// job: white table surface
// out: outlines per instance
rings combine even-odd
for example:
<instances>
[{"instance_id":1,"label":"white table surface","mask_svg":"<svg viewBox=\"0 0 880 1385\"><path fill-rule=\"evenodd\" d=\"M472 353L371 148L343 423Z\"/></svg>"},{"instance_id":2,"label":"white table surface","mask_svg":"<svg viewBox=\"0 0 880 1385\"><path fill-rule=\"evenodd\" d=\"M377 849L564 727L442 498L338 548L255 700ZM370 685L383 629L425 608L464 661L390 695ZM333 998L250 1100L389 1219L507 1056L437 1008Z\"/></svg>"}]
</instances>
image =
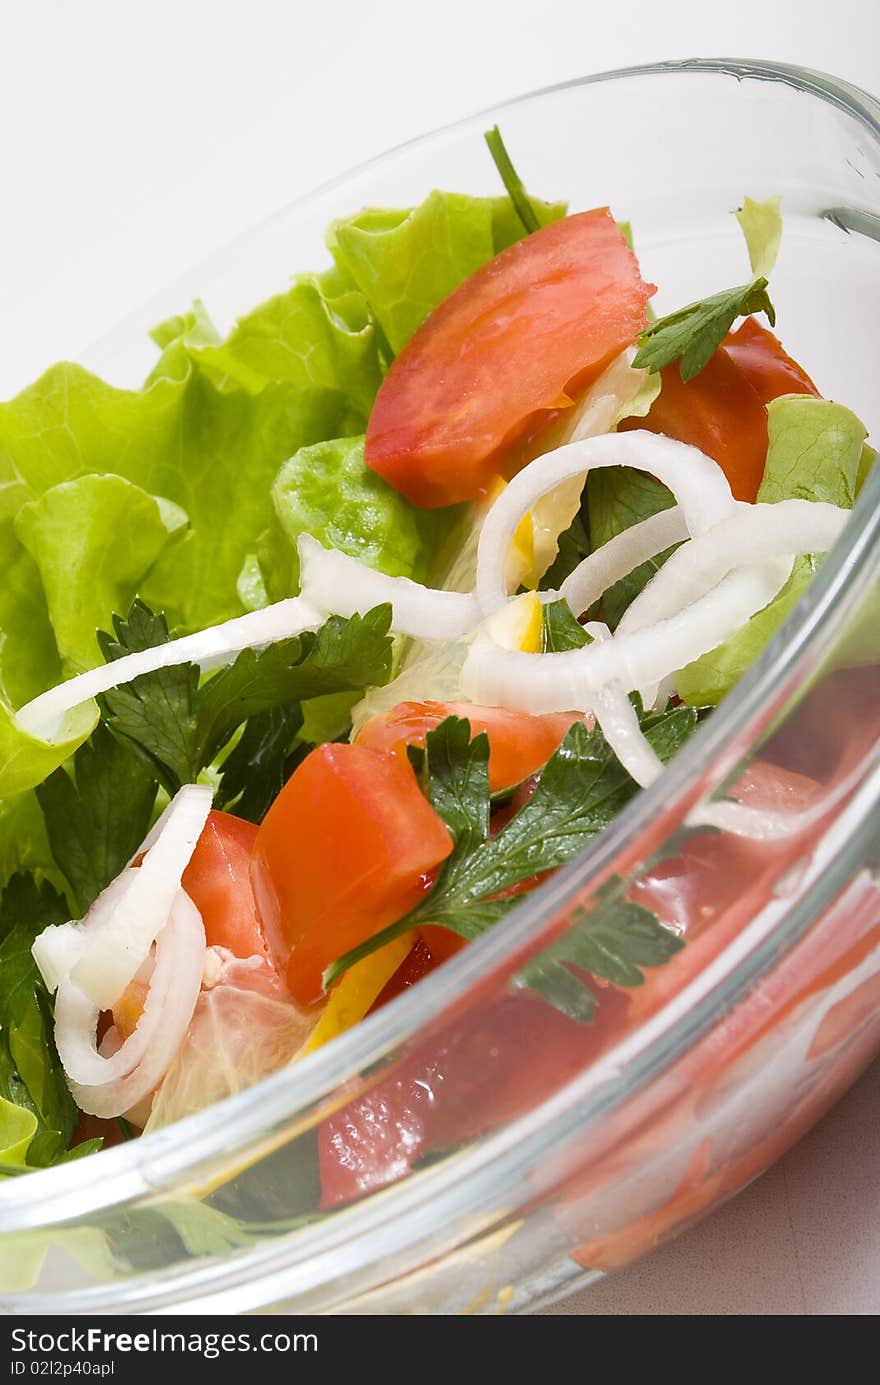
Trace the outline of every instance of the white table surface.
<instances>
[{"instance_id":1,"label":"white table surface","mask_svg":"<svg viewBox=\"0 0 880 1385\"><path fill-rule=\"evenodd\" d=\"M311 5L277 0L153 0L149 6L120 5L117 0L32 0L28 6L5 6L0 21L2 52L3 212L0 218L0 392L5 398L59 356L74 356L177 273L299 194L383 148L519 92L591 72L660 59L717 55L773 58L823 68L869 89L880 89L880 6L862 0L738 0L736 7L676 0L629 0L625 7L575 0L327 0ZM880 1065L876 1065L838 1108L771 1173L701 1226L640 1264L554 1310L569 1313L875 1313L880 1311Z\"/></svg>"}]
</instances>

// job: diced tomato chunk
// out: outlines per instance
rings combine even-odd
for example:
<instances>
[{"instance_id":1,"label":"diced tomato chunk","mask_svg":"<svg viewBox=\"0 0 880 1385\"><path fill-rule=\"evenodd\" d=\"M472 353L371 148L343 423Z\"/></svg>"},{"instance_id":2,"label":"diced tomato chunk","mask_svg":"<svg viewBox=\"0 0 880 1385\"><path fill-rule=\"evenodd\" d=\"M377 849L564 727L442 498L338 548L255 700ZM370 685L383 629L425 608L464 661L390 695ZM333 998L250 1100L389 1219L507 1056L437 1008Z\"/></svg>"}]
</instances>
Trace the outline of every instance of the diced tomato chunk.
<instances>
[{"instance_id":1,"label":"diced tomato chunk","mask_svg":"<svg viewBox=\"0 0 880 1385\"><path fill-rule=\"evenodd\" d=\"M408 762L392 754L360 745L329 743L315 749L299 766L272 805L258 832L252 860L252 878L260 915L272 948L289 955L287 974L290 991L301 1004L313 1003L322 996L322 973L333 960L408 912L425 892L432 871L450 854L452 843L447 828L424 797Z\"/></svg>"},{"instance_id":2,"label":"diced tomato chunk","mask_svg":"<svg viewBox=\"0 0 880 1385\"><path fill-rule=\"evenodd\" d=\"M208 946L223 946L239 958L269 955L263 931L258 918L250 876L250 860L258 830L254 824L225 812L212 810L182 879L183 887L201 913Z\"/></svg>"},{"instance_id":3,"label":"diced tomato chunk","mask_svg":"<svg viewBox=\"0 0 880 1385\"><path fill-rule=\"evenodd\" d=\"M635 259L607 207L559 219L511 246L467 279L432 313L394 361L379 390L367 428L365 462L417 505L430 508L475 498L504 466L506 453L548 412L570 404L572 394L585 388L620 351L635 341L646 325L646 305L654 287L643 282Z\"/></svg>"},{"instance_id":4,"label":"diced tomato chunk","mask_svg":"<svg viewBox=\"0 0 880 1385\"><path fill-rule=\"evenodd\" d=\"M542 767L558 747L573 723L584 720L583 714L576 712L533 715L501 708L458 702L427 702L403 702L387 713L373 717L362 728L357 738L359 744L404 755L407 745L424 746L426 734L450 716L468 718L473 736L481 732L488 733L490 747L489 770L490 791L494 793L515 786Z\"/></svg>"},{"instance_id":5,"label":"diced tomato chunk","mask_svg":"<svg viewBox=\"0 0 880 1385\"><path fill-rule=\"evenodd\" d=\"M722 467L736 499L753 503L763 476L768 444L766 403L786 393L819 393L802 368L788 356L775 336L750 317L716 351L705 368L694 379L683 383L677 361L661 371L662 387L646 418L627 419L620 425L621 431L644 428L698 447Z\"/></svg>"}]
</instances>

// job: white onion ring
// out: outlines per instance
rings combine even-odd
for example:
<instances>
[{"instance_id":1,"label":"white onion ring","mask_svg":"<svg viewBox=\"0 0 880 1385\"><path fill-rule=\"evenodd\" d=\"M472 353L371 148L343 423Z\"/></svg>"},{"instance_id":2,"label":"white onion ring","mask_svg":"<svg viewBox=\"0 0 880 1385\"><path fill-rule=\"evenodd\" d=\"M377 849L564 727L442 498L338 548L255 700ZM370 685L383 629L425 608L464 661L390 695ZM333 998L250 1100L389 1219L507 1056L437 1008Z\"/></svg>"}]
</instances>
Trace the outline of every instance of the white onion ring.
<instances>
[{"instance_id":1,"label":"white onion ring","mask_svg":"<svg viewBox=\"0 0 880 1385\"><path fill-rule=\"evenodd\" d=\"M200 913L184 891L178 890L167 923L156 942L155 963L142 1015L134 1032L110 1057L103 1057L96 1048L96 1031L100 1010L69 977L59 985L55 1010L55 1039L74 1099L84 1112L107 1118L122 1114L154 1090L170 1066L184 1038L200 993L206 939Z\"/></svg>"},{"instance_id":2,"label":"white onion ring","mask_svg":"<svg viewBox=\"0 0 880 1385\"><path fill-rule=\"evenodd\" d=\"M147 957L151 947L169 918L182 878L211 810L212 790L205 785L187 785L180 789L147 841L150 845L141 867L132 871L129 886L121 890L112 910L104 907L93 921L86 916L82 953L70 971L71 979L93 1003L102 1009L111 1009ZM118 885L119 876L110 888Z\"/></svg>"},{"instance_id":3,"label":"white onion ring","mask_svg":"<svg viewBox=\"0 0 880 1385\"><path fill-rule=\"evenodd\" d=\"M476 703L504 706L537 714L554 711L592 709L595 692L606 683L618 683L627 691L653 686L697 657L716 647L773 599L787 578L790 563L787 559L736 572L689 607L649 627L623 634L618 631L609 641L558 653L532 654L503 649L484 634L476 636L461 671L462 696Z\"/></svg>"},{"instance_id":4,"label":"white onion ring","mask_svg":"<svg viewBox=\"0 0 880 1385\"><path fill-rule=\"evenodd\" d=\"M607 683L592 695L592 712L601 729L606 741L623 767L640 787L646 787L656 779L663 770L663 765L641 729L637 715L627 693L619 683ZM595 640L602 641L612 639L608 626L600 622L591 622L584 628Z\"/></svg>"},{"instance_id":5,"label":"white onion ring","mask_svg":"<svg viewBox=\"0 0 880 1385\"><path fill-rule=\"evenodd\" d=\"M378 605L389 602L392 607L392 629L397 633L432 641L455 640L471 631L479 619L477 604L472 594L427 588L405 577L390 577L337 550L328 550L310 535L302 534L298 540L302 590L307 602L321 610L347 617L363 615Z\"/></svg>"},{"instance_id":6,"label":"white onion ring","mask_svg":"<svg viewBox=\"0 0 880 1385\"><path fill-rule=\"evenodd\" d=\"M646 627L689 605L709 588L715 587L746 562L749 566L807 553L826 553L839 537L851 512L834 505L798 499L790 499L770 504L738 504L734 512L677 550L628 608L618 626L617 637Z\"/></svg>"},{"instance_id":7,"label":"white onion ring","mask_svg":"<svg viewBox=\"0 0 880 1385\"><path fill-rule=\"evenodd\" d=\"M132 881L133 872L124 869L95 899L84 920L72 920L64 924L47 926L36 938L31 951L44 982L51 995L55 992L59 984L70 972L80 959L88 939L87 929L110 916L126 893Z\"/></svg>"},{"instance_id":8,"label":"white onion ring","mask_svg":"<svg viewBox=\"0 0 880 1385\"><path fill-rule=\"evenodd\" d=\"M50 740L59 735L64 718L72 709L111 689L131 681L142 674L188 662L198 663L205 671L247 648L260 647L321 626L323 618L300 597L286 599L264 608L137 653L127 655L61 683L23 706L16 714L16 722L21 730L34 737Z\"/></svg>"},{"instance_id":9,"label":"white onion ring","mask_svg":"<svg viewBox=\"0 0 880 1385\"><path fill-rule=\"evenodd\" d=\"M683 508L677 505L658 513L622 531L581 561L561 585L558 595L566 601L574 614L579 615L586 611L612 586L642 564L671 546L689 538Z\"/></svg>"},{"instance_id":10,"label":"white onion ring","mask_svg":"<svg viewBox=\"0 0 880 1385\"><path fill-rule=\"evenodd\" d=\"M519 524L539 499L564 481L597 468L627 465L651 473L670 488L682 508L690 535L702 534L729 512L735 504L726 477L718 464L697 449L661 435L637 430L603 435L572 443L535 459L509 483L487 515L478 545L476 596L484 617L489 615L507 600L505 569L507 555Z\"/></svg>"},{"instance_id":11,"label":"white onion ring","mask_svg":"<svg viewBox=\"0 0 880 1385\"><path fill-rule=\"evenodd\" d=\"M759 841L779 841L808 829L839 806L864 778L866 766L860 763L818 803L807 809L792 813L781 812L777 809L762 809L734 800L722 800L701 803L691 810L685 821L687 826L696 827L710 826L733 835Z\"/></svg>"}]
</instances>

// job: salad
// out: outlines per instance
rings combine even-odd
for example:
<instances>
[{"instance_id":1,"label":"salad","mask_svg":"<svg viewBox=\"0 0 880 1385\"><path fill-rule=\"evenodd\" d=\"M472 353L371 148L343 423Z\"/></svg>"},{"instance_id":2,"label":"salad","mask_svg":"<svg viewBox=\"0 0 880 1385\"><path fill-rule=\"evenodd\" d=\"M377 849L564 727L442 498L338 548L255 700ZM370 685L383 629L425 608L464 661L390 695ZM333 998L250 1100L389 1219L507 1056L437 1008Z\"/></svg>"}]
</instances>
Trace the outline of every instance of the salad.
<instances>
[{"instance_id":1,"label":"salad","mask_svg":"<svg viewBox=\"0 0 880 1385\"><path fill-rule=\"evenodd\" d=\"M874 459L862 423L845 405L827 399L777 339L770 281L783 233L778 199L743 202L744 282L657 319L628 226L605 207L578 212L527 194L496 129L486 136L505 191L485 198L436 191L410 210L366 209L328 228L331 269L303 275L220 337L202 304L154 329L159 358L142 390L116 390L77 366L61 364L0 409L4 575L0 601L0 1175L49 1166L173 1122L308 1056L504 922L516 904L591 842L674 755L742 676L788 615L840 534ZM725 908L850 788L859 748L850 736L822 784L777 762L756 761L728 799L695 809L679 858L651 863L633 891L606 899L514 979L526 1015L517 1042L565 1068L646 1017L731 937ZM379 1094L331 1116L321 1136L321 1203L331 1207L391 1180L424 1153L462 1138L463 1128L433 1130L423 1111ZM720 902L710 918L688 907L689 888L710 873ZM459 1076L481 1059L469 1052L451 1062ZM857 671L848 696L867 697Z\"/></svg>"}]
</instances>

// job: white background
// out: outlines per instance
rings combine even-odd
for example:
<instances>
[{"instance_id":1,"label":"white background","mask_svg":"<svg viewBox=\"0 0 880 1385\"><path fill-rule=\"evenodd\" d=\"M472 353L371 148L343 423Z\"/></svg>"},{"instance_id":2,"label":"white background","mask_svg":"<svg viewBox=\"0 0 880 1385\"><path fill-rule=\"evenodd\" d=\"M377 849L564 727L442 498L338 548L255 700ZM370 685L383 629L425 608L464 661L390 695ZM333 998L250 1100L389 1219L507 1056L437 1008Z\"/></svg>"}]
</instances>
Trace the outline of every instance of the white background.
<instances>
[{"instance_id":1,"label":"white background","mask_svg":"<svg viewBox=\"0 0 880 1385\"><path fill-rule=\"evenodd\" d=\"M6 2L0 18L0 128L3 200L0 215L0 394L6 396L58 356L74 356L178 272L301 193L383 148L525 90L606 69L667 58L725 56L773 58L822 68L872 90L880 89L880 7L868 0L741 0L736 3L630 0L618 5L581 0L222 0L76 0ZM880 1310L880 1122L880 1071L876 1067L839 1109L771 1174L697 1230L590 1294L568 1302L565 1312L875 1313Z\"/></svg>"}]
</instances>

